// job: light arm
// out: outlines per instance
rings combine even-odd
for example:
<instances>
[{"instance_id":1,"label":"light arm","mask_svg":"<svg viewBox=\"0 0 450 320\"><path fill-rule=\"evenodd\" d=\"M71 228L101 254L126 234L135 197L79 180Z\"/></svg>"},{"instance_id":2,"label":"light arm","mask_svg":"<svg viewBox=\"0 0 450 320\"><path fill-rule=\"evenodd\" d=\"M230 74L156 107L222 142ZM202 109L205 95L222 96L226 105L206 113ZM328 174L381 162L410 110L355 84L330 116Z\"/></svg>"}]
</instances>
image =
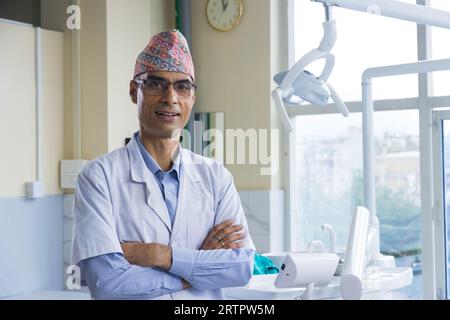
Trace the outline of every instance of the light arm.
<instances>
[{"instance_id":1,"label":"light arm","mask_svg":"<svg viewBox=\"0 0 450 320\"><path fill-rule=\"evenodd\" d=\"M374 0L311 0L315 2L320 2L326 5L339 7L389 17L414 22L418 24L422 24L450 29L450 13L446 11L435 9L425 6L406 3L398 1Z\"/></svg>"},{"instance_id":2,"label":"light arm","mask_svg":"<svg viewBox=\"0 0 450 320\"><path fill-rule=\"evenodd\" d=\"M289 71L282 76L279 74L273 78L280 86L271 93L281 120L286 130L291 132L293 127L286 109L285 104L289 104L289 101L292 95L296 95L304 101L317 105L325 105L330 97L334 101L339 111L346 117L349 113L347 108L331 85L327 81L333 69L335 60L334 57L330 52L336 41L336 21L330 20L330 13L327 9L326 19L328 20L323 23L324 35L319 47L310 51L298 61L295 64ZM324 67L319 77L313 75L305 70L306 67L319 59L324 59L325 63Z\"/></svg>"}]
</instances>

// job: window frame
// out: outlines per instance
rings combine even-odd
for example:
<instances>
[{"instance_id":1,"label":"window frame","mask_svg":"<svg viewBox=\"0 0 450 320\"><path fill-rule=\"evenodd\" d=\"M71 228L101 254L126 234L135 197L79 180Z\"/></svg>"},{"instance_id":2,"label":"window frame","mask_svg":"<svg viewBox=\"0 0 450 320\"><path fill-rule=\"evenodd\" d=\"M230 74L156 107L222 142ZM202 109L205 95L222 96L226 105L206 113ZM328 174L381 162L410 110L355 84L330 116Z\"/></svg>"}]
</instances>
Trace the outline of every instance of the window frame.
<instances>
[{"instance_id":1,"label":"window frame","mask_svg":"<svg viewBox=\"0 0 450 320\"><path fill-rule=\"evenodd\" d=\"M435 110L433 113L433 147L434 183L435 203L433 219L436 227L435 230L436 248L435 252L436 260L437 297L443 299L450 299L450 287L447 286L448 282L448 273L446 269L447 261L446 257L447 257L446 228L445 205L446 207L444 183L445 183L443 161L444 157L443 142L443 120L447 120L450 121L450 110Z\"/></svg>"},{"instance_id":2,"label":"window frame","mask_svg":"<svg viewBox=\"0 0 450 320\"><path fill-rule=\"evenodd\" d=\"M423 289L422 294L424 299L442 299L442 285L446 286L442 281L442 274L445 273L442 255L437 254L437 248L443 248L444 244L436 229L440 227L433 218L436 213L443 219L444 213L441 205L439 212L434 198L438 198L433 182L437 179L435 170L433 168L433 129L430 125L433 121L433 111L437 108L450 107L450 96L429 96L433 91L432 74L419 74L417 84L419 89L417 97L396 99L374 100L374 112L382 111L419 110L420 169L421 191L422 241ZM286 224L287 228L286 236L287 250L294 251L300 250L297 245L296 224L299 211L295 195L297 189L294 175L287 174L287 206L288 212ZM417 61L431 59L431 26L417 25ZM295 62L294 9L294 0L288 0L287 12L288 28L288 59L290 68ZM294 107L290 108L289 115L292 119L298 116L339 113L332 103L320 108L310 106ZM283 130L282 138L288 142L288 156L285 160L284 167L289 168L288 172L296 172L295 121L292 121L294 125L293 132L287 133ZM362 112L362 101L345 101L350 113ZM416 0L416 4L430 6L431 0ZM356 11L355 14L363 14Z\"/></svg>"}]
</instances>

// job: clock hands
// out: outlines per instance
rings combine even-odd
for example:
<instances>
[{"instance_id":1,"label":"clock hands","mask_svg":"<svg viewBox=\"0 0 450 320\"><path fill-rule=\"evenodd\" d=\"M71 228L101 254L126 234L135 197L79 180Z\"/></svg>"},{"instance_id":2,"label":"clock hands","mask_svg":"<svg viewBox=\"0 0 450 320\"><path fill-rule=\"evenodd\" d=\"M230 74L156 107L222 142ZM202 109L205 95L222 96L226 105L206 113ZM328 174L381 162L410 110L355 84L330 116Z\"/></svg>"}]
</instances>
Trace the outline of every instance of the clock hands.
<instances>
[{"instance_id":1,"label":"clock hands","mask_svg":"<svg viewBox=\"0 0 450 320\"><path fill-rule=\"evenodd\" d=\"M222 0L222 10L223 8L222 12L226 10L228 5L228 0Z\"/></svg>"}]
</instances>

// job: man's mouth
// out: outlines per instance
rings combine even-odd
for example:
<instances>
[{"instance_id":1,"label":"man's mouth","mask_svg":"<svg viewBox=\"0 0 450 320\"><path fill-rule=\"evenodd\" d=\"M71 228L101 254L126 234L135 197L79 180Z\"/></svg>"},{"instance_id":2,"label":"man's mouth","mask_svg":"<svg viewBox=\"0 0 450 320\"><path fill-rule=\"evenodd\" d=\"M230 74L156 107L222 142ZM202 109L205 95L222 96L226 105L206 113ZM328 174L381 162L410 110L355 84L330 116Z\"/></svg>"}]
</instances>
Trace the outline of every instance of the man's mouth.
<instances>
[{"instance_id":1,"label":"man's mouth","mask_svg":"<svg viewBox=\"0 0 450 320\"><path fill-rule=\"evenodd\" d=\"M158 115L162 116L173 117L180 116L181 113L177 112L173 112L161 111L156 111L155 113Z\"/></svg>"}]
</instances>

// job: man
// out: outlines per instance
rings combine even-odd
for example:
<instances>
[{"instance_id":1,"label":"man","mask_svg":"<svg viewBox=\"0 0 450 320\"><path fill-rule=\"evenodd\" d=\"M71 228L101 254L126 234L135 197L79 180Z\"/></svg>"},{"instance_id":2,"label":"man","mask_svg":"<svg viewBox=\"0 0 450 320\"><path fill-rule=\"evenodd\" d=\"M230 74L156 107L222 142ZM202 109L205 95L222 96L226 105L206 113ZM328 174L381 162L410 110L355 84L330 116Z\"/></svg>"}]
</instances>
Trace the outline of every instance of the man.
<instances>
[{"instance_id":1,"label":"man","mask_svg":"<svg viewBox=\"0 0 450 320\"><path fill-rule=\"evenodd\" d=\"M195 99L195 75L191 56L186 40L178 30L171 30L155 35L137 59L133 79L130 83L130 97L137 106L140 129L126 146L94 160L88 164L78 178L76 188L73 263L78 265L94 299L224 299L222 288L245 285L251 278L253 267L254 246L250 237L244 214L231 174L217 161L202 157L182 148L179 143L180 133L188 121Z\"/></svg>"}]
</instances>

